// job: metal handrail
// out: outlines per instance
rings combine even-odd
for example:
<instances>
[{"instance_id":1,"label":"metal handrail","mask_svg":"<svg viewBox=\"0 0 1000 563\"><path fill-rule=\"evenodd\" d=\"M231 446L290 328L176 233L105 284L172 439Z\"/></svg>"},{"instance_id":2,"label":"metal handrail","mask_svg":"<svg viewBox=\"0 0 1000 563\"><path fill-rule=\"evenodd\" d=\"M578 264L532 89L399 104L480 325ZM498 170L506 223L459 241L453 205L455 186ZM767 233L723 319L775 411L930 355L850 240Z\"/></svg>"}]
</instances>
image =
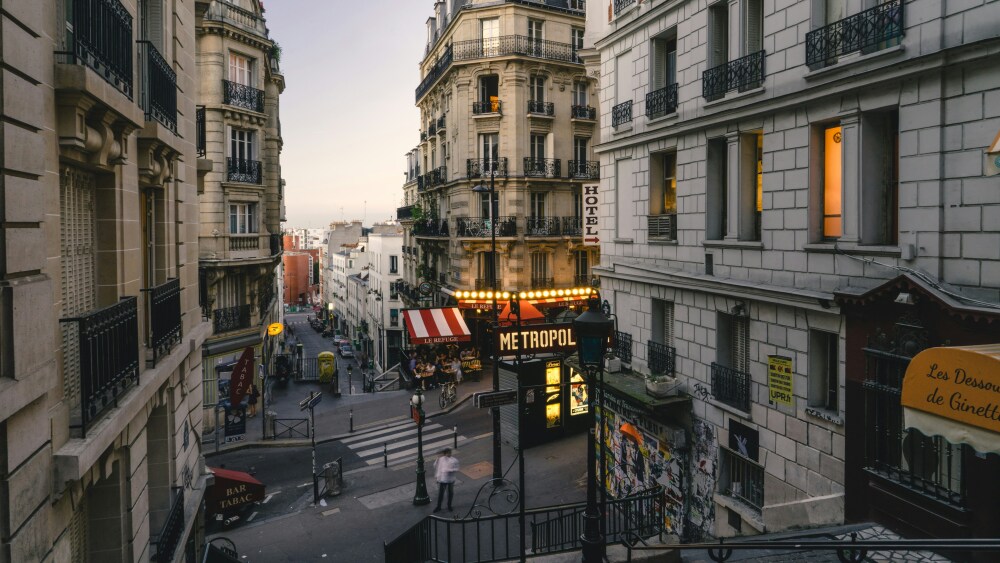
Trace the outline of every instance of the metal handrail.
<instances>
[{"instance_id":1,"label":"metal handrail","mask_svg":"<svg viewBox=\"0 0 1000 563\"><path fill-rule=\"evenodd\" d=\"M571 108L571 118L576 119L581 119L596 120L596 109L590 106L572 105Z\"/></svg>"},{"instance_id":2,"label":"metal handrail","mask_svg":"<svg viewBox=\"0 0 1000 563\"><path fill-rule=\"evenodd\" d=\"M182 332L181 307L181 289L179 279L173 278L160 285L141 290L147 294L149 313L147 321L147 346L153 350L152 365L155 366L159 358L167 353L181 340Z\"/></svg>"},{"instance_id":3,"label":"metal handrail","mask_svg":"<svg viewBox=\"0 0 1000 563\"><path fill-rule=\"evenodd\" d=\"M205 106L197 106L196 111L196 145L197 155L200 157L205 157L207 153L206 136L206 110Z\"/></svg>"},{"instance_id":4,"label":"metal handrail","mask_svg":"<svg viewBox=\"0 0 1000 563\"><path fill-rule=\"evenodd\" d=\"M105 80L124 94L131 100L133 96L133 18L126 7L118 0L76 0L72 5L72 19L73 29L70 35L72 42L69 52L56 52L63 58L62 62L87 65Z\"/></svg>"},{"instance_id":5,"label":"metal handrail","mask_svg":"<svg viewBox=\"0 0 1000 563\"><path fill-rule=\"evenodd\" d=\"M577 179L600 179L600 161L570 160L568 163L569 168L568 173L570 178Z\"/></svg>"},{"instance_id":6,"label":"metal handrail","mask_svg":"<svg viewBox=\"0 0 1000 563\"><path fill-rule=\"evenodd\" d=\"M265 95L264 91L254 87L223 79L223 103L227 105L261 113L264 113L264 99Z\"/></svg>"},{"instance_id":7,"label":"metal handrail","mask_svg":"<svg viewBox=\"0 0 1000 563\"><path fill-rule=\"evenodd\" d=\"M616 127L624 123L631 122L632 120L632 101L630 100L618 104L612 107L612 125Z\"/></svg>"},{"instance_id":8,"label":"metal handrail","mask_svg":"<svg viewBox=\"0 0 1000 563\"><path fill-rule=\"evenodd\" d=\"M665 344L652 341L648 341L647 346L649 353L649 359L648 366L651 374L658 375L662 374L672 376L675 374L676 357L676 351L674 347Z\"/></svg>"},{"instance_id":9,"label":"metal handrail","mask_svg":"<svg viewBox=\"0 0 1000 563\"><path fill-rule=\"evenodd\" d=\"M528 177L536 177L555 178L561 176L561 159L556 159L534 158L524 157L524 175Z\"/></svg>"},{"instance_id":10,"label":"metal handrail","mask_svg":"<svg viewBox=\"0 0 1000 563\"><path fill-rule=\"evenodd\" d=\"M175 72L150 41L141 40L137 42L140 55L139 59L142 70L140 77L141 83L140 104L144 111L147 120L154 119L162 124L172 131L177 132L177 77Z\"/></svg>"},{"instance_id":11,"label":"metal handrail","mask_svg":"<svg viewBox=\"0 0 1000 563\"><path fill-rule=\"evenodd\" d=\"M262 183L262 166L260 161L240 158L227 157L227 181L254 184L258 185Z\"/></svg>"},{"instance_id":12,"label":"metal handrail","mask_svg":"<svg viewBox=\"0 0 1000 563\"><path fill-rule=\"evenodd\" d=\"M467 178L477 178L481 176L499 176L506 177L508 173L507 157L499 157L495 159L467 159Z\"/></svg>"},{"instance_id":13,"label":"metal handrail","mask_svg":"<svg viewBox=\"0 0 1000 563\"><path fill-rule=\"evenodd\" d=\"M765 76L765 68L766 52L762 50L714 67L703 72L703 97L709 101L720 99L729 91L734 90L741 92L757 88L762 84Z\"/></svg>"},{"instance_id":14,"label":"metal handrail","mask_svg":"<svg viewBox=\"0 0 1000 563\"><path fill-rule=\"evenodd\" d=\"M712 362L711 366L712 386L712 393L716 400L744 411L750 411L750 389L751 379L750 374Z\"/></svg>"},{"instance_id":15,"label":"metal handrail","mask_svg":"<svg viewBox=\"0 0 1000 563\"><path fill-rule=\"evenodd\" d=\"M171 487L175 494L171 507L155 541L156 553L151 559L154 563L163 563L172 561L182 534L184 530L184 487Z\"/></svg>"},{"instance_id":16,"label":"metal handrail","mask_svg":"<svg viewBox=\"0 0 1000 563\"><path fill-rule=\"evenodd\" d=\"M554 102L547 102L536 100L528 100L528 114L539 114L547 116L554 116Z\"/></svg>"},{"instance_id":17,"label":"metal handrail","mask_svg":"<svg viewBox=\"0 0 1000 563\"><path fill-rule=\"evenodd\" d=\"M829 63L838 56L854 52L874 48L881 49L899 42L892 41L904 36L904 3L900 0L891 0L829 24L806 34L806 64L811 68L817 68Z\"/></svg>"},{"instance_id":18,"label":"metal handrail","mask_svg":"<svg viewBox=\"0 0 1000 563\"><path fill-rule=\"evenodd\" d=\"M676 112L678 103L678 84L674 83L662 88L654 91L647 94L645 102L646 108L646 114L651 120L672 113Z\"/></svg>"}]
</instances>

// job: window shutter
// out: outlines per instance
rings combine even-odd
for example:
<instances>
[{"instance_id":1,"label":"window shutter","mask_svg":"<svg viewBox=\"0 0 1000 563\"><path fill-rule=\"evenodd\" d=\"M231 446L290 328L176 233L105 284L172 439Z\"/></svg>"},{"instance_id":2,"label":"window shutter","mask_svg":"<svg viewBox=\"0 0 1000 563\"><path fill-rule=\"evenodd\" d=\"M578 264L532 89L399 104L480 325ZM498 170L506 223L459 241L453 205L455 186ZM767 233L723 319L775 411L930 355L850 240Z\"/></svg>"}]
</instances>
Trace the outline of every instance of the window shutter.
<instances>
[{"instance_id":1,"label":"window shutter","mask_svg":"<svg viewBox=\"0 0 1000 563\"><path fill-rule=\"evenodd\" d=\"M652 77L653 83L652 90L658 90L664 88L666 84L667 60L666 41L663 39L653 39L653 73Z\"/></svg>"},{"instance_id":2,"label":"window shutter","mask_svg":"<svg viewBox=\"0 0 1000 563\"><path fill-rule=\"evenodd\" d=\"M732 344L731 353L732 363L731 367L736 370L744 373L748 373L748 357L749 341L748 318L740 315L732 315Z\"/></svg>"},{"instance_id":3,"label":"window shutter","mask_svg":"<svg viewBox=\"0 0 1000 563\"><path fill-rule=\"evenodd\" d=\"M87 493L85 490L77 507L71 518L69 529L72 563L86 563L88 560L89 544L88 537L88 516Z\"/></svg>"},{"instance_id":4,"label":"window shutter","mask_svg":"<svg viewBox=\"0 0 1000 563\"><path fill-rule=\"evenodd\" d=\"M165 57L164 46L164 37L165 33L164 24L164 11L163 0L146 0L146 10L145 14L146 18L145 27L143 31L146 35L145 39L151 41L158 51Z\"/></svg>"},{"instance_id":5,"label":"window shutter","mask_svg":"<svg viewBox=\"0 0 1000 563\"><path fill-rule=\"evenodd\" d=\"M663 323L664 321L663 332L664 338L663 343L669 346L674 346L674 332L673 328L674 324L674 302L664 302L664 308Z\"/></svg>"},{"instance_id":6,"label":"window shutter","mask_svg":"<svg viewBox=\"0 0 1000 563\"><path fill-rule=\"evenodd\" d=\"M728 61L728 5L725 1L714 5L710 9L711 27L710 31L711 57L709 67L716 67Z\"/></svg>"},{"instance_id":7,"label":"window shutter","mask_svg":"<svg viewBox=\"0 0 1000 563\"><path fill-rule=\"evenodd\" d=\"M755 53L762 49L763 29L763 9L762 0L747 0L746 5L746 51L744 55Z\"/></svg>"},{"instance_id":8,"label":"window shutter","mask_svg":"<svg viewBox=\"0 0 1000 563\"><path fill-rule=\"evenodd\" d=\"M97 308L96 283L96 229L95 200L96 178L93 174L73 168L65 168L61 176L60 197L60 238L61 242L60 263L62 274L62 317L72 317ZM79 332L77 323L60 323L64 361L64 393L72 407L77 405L80 398Z\"/></svg>"}]
</instances>

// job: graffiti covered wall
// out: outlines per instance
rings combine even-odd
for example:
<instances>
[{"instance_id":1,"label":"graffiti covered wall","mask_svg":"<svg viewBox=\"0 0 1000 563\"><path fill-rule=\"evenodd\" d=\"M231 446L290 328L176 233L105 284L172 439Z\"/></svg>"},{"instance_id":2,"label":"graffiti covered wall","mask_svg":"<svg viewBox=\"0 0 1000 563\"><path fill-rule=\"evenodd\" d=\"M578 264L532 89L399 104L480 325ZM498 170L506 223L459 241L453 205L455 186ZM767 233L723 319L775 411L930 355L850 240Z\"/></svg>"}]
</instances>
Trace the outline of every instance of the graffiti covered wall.
<instances>
[{"instance_id":1,"label":"graffiti covered wall","mask_svg":"<svg viewBox=\"0 0 1000 563\"><path fill-rule=\"evenodd\" d=\"M688 492L687 519L684 526L686 534L684 541L697 542L711 536L714 528L715 506L713 499L716 483L716 466L718 458L718 447L713 426L703 420L695 419L692 428L692 442L690 460L690 486Z\"/></svg>"}]
</instances>

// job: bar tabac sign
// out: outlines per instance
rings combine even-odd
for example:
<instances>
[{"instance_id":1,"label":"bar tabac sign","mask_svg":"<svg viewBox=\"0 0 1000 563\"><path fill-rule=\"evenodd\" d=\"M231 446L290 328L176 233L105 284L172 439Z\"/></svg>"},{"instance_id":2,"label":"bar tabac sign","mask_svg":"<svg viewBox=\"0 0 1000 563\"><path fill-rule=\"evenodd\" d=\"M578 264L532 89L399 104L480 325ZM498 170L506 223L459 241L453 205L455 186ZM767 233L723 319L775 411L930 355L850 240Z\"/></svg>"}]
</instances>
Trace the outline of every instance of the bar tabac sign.
<instances>
[{"instance_id":1,"label":"bar tabac sign","mask_svg":"<svg viewBox=\"0 0 1000 563\"><path fill-rule=\"evenodd\" d=\"M903 406L1000 433L1000 346L969 347L941 347L924 350L911 360L906 372L900 401Z\"/></svg>"},{"instance_id":2,"label":"bar tabac sign","mask_svg":"<svg viewBox=\"0 0 1000 563\"><path fill-rule=\"evenodd\" d=\"M523 355L572 352L576 350L576 343L572 323L556 323L524 326L520 327L500 327L497 342L499 356L513 356L519 353Z\"/></svg>"}]
</instances>

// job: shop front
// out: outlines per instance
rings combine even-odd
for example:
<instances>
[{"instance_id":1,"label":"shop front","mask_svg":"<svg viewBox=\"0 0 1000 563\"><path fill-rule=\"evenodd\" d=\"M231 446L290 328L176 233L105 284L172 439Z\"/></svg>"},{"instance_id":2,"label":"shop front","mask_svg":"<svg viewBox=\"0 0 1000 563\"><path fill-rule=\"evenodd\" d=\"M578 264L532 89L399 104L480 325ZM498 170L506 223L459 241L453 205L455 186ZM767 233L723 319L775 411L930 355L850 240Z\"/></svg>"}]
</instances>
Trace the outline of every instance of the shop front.
<instances>
[{"instance_id":1,"label":"shop front","mask_svg":"<svg viewBox=\"0 0 1000 563\"><path fill-rule=\"evenodd\" d=\"M519 366L515 360L500 361L500 389L517 389L519 382L523 389L523 407L519 421L517 404L501 407L501 435L504 441L514 446L518 445L519 435L526 449L586 430L589 423L589 387L580 373L565 363L562 355L547 354L542 357L537 357L521 362ZM523 424L523 433L518 433L518 427Z\"/></svg>"},{"instance_id":2,"label":"shop front","mask_svg":"<svg viewBox=\"0 0 1000 563\"><path fill-rule=\"evenodd\" d=\"M400 370L406 378L422 386L455 376L459 368L463 378L477 379L481 374L482 366L477 349L471 345L472 335L463 317L457 308L422 308L403 310L403 320L406 331L406 343L403 347L400 356Z\"/></svg>"}]
</instances>

